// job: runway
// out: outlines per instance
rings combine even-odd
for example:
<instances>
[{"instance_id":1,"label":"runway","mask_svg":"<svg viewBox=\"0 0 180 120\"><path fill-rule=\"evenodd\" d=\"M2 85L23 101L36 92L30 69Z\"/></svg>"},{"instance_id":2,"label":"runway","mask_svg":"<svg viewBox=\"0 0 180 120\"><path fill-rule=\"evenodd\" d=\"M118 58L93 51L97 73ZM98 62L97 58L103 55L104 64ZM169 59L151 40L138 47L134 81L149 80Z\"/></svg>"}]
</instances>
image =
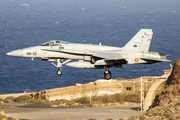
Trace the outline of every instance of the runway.
<instances>
[{"instance_id":1,"label":"runway","mask_svg":"<svg viewBox=\"0 0 180 120\"><path fill-rule=\"evenodd\" d=\"M58 107L51 107L47 104L31 104L25 105L20 103L10 102L11 103L6 103L0 104L0 109L5 112L6 115L9 116L16 117L20 119L37 120L65 120L63 119L70 120L87 120L91 119L104 120L110 118L115 120L121 118L133 116L134 116L141 113L141 112L135 110L141 106L128 106L108 107L92 107L78 106Z\"/></svg>"}]
</instances>

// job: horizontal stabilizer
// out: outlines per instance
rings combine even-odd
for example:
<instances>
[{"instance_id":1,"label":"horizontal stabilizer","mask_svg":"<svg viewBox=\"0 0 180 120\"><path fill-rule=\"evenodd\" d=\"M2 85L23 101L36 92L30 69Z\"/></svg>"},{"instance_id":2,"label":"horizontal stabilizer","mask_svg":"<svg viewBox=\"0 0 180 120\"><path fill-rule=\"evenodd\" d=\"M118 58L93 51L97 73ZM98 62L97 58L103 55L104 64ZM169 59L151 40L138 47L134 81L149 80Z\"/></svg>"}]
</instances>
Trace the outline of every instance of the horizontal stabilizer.
<instances>
[{"instance_id":1,"label":"horizontal stabilizer","mask_svg":"<svg viewBox=\"0 0 180 120\"><path fill-rule=\"evenodd\" d=\"M152 58L142 58L140 59L150 61L163 62L171 62L171 60L164 59Z\"/></svg>"}]
</instances>

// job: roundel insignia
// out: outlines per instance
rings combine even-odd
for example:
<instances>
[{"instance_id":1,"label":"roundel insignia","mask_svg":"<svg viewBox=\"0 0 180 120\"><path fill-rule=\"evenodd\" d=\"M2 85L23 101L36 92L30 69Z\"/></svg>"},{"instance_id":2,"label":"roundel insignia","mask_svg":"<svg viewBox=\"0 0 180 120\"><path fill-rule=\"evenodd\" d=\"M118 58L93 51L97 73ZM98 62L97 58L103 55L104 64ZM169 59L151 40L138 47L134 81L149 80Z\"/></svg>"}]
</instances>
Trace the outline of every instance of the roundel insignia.
<instances>
[{"instance_id":1,"label":"roundel insignia","mask_svg":"<svg viewBox=\"0 0 180 120\"><path fill-rule=\"evenodd\" d=\"M137 58L135 58L135 62L138 62L140 60Z\"/></svg>"}]
</instances>

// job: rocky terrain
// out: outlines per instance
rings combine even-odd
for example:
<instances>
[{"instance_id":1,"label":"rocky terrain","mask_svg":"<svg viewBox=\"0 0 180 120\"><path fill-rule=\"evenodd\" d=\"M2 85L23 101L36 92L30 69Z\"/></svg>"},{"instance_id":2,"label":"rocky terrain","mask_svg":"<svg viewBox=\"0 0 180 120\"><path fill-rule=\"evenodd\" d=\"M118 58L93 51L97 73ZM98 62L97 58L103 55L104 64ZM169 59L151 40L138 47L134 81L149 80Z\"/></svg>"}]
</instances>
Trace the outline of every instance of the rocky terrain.
<instances>
[{"instance_id":1,"label":"rocky terrain","mask_svg":"<svg viewBox=\"0 0 180 120\"><path fill-rule=\"evenodd\" d=\"M157 93L152 105L151 108L153 108L153 107L162 105L166 103L174 97L176 96L180 96L180 59L178 60L177 60L173 68L172 72L168 78L167 82L166 83L164 88L162 89Z\"/></svg>"},{"instance_id":2,"label":"rocky terrain","mask_svg":"<svg viewBox=\"0 0 180 120\"><path fill-rule=\"evenodd\" d=\"M43 99L51 101L53 101L57 99L59 100L62 99L70 100L80 98L86 96L96 96L94 95L100 96L106 94L113 95L113 94L129 92L133 93L140 94L139 88L140 89L141 78L130 79L126 80L126 79L121 78L117 80L104 80L100 79L94 82L92 82L85 84L77 84L74 86L69 86L67 87L50 89L32 93L30 94L32 98L37 99ZM149 77L143 78L144 83L144 91L147 91L149 88L156 80L163 79L167 80L167 77L163 76L157 77ZM130 90L127 90L127 88L130 88Z\"/></svg>"},{"instance_id":3,"label":"rocky terrain","mask_svg":"<svg viewBox=\"0 0 180 120\"><path fill-rule=\"evenodd\" d=\"M160 106L157 106L148 110L148 111L142 114L139 114L139 115L128 118L123 118L118 120L180 120L180 96L177 96L173 98L167 101L168 102Z\"/></svg>"},{"instance_id":4,"label":"rocky terrain","mask_svg":"<svg viewBox=\"0 0 180 120\"><path fill-rule=\"evenodd\" d=\"M103 94L113 94L120 93L122 92L121 88L122 84L120 81L114 80L98 80L98 81L87 83L89 84L76 84L76 86L71 86L60 88L56 88L42 91L34 93L31 94L32 97L36 99L37 98L44 99L52 101L58 99L64 99L69 100L79 98L86 96L100 95Z\"/></svg>"},{"instance_id":5,"label":"rocky terrain","mask_svg":"<svg viewBox=\"0 0 180 120\"><path fill-rule=\"evenodd\" d=\"M130 118L124 118L119 120L180 120L180 58L179 61L178 59L174 65L172 72L168 78L168 79L164 87L157 93L155 98L153 102L148 111L144 113Z\"/></svg>"}]
</instances>

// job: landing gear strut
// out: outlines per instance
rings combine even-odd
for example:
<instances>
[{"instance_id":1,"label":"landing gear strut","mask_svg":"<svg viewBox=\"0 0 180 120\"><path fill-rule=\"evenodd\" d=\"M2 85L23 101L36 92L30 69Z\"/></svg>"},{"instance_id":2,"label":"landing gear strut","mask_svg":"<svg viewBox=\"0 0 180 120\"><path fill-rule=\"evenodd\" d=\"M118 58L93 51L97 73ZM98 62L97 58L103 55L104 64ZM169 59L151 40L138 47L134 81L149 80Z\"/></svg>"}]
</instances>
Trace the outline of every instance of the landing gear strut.
<instances>
[{"instance_id":1,"label":"landing gear strut","mask_svg":"<svg viewBox=\"0 0 180 120\"><path fill-rule=\"evenodd\" d=\"M62 69L61 69L63 64L65 64L70 61L72 61L70 59L65 61L66 62L61 63L59 58L58 60L57 58L57 65L53 63L52 64L59 69L57 71L57 75L59 75L59 77L62 73Z\"/></svg>"},{"instance_id":2,"label":"landing gear strut","mask_svg":"<svg viewBox=\"0 0 180 120\"><path fill-rule=\"evenodd\" d=\"M107 80L111 79L112 76L110 70L109 72L108 67L105 66L104 69L105 70L104 74L104 78Z\"/></svg>"}]
</instances>

